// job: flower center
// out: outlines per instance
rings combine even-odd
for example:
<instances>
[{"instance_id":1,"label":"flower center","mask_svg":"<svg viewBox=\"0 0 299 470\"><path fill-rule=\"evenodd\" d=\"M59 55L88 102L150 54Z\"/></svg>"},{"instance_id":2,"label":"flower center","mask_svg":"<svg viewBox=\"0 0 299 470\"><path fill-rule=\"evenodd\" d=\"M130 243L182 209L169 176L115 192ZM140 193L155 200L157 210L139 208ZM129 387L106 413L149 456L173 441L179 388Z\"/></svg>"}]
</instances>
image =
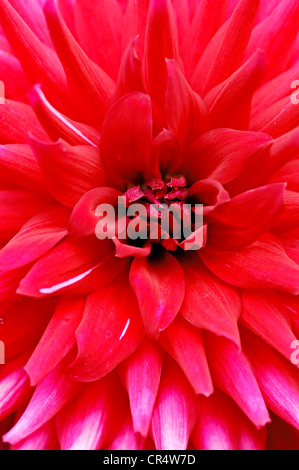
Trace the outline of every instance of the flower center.
<instances>
[{"instance_id":1,"label":"flower center","mask_svg":"<svg viewBox=\"0 0 299 470\"><path fill-rule=\"evenodd\" d=\"M176 176L166 176L164 180L155 178L145 184L133 186L126 191L124 195L127 207L126 219L127 223L126 229L128 239L140 245L140 241L145 240L149 241L153 244L159 243L170 251L174 251L180 248L184 250L194 250L199 249L203 246L204 230L202 219L202 204L192 204L190 201L186 178L183 176L180 175Z\"/></svg>"}]
</instances>

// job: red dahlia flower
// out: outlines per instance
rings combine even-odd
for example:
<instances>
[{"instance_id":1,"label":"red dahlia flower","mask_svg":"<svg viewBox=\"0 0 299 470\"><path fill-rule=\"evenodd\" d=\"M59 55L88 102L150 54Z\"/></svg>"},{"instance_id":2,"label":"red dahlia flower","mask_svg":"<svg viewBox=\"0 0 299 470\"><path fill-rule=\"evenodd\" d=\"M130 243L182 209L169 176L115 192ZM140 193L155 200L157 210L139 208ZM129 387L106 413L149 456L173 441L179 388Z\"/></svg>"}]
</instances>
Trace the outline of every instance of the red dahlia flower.
<instances>
[{"instance_id":1,"label":"red dahlia flower","mask_svg":"<svg viewBox=\"0 0 299 470\"><path fill-rule=\"evenodd\" d=\"M298 0L0 0L0 78L5 84L5 104L1 104L0 191L1 222L0 233L1 344L5 345L5 365L0 365L0 427L4 448L30 449L299 449L299 422L298 341L299 246L298 207L299 106L295 88L299 77ZM115 205L121 195L129 208L137 202L151 214L152 203L176 208L181 219L186 203L191 224L197 204L203 205L203 248L186 250L187 238L165 237L157 215L158 239L134 240L117 236L99 240L94 233L100 218L95 209L101 204Z\"/></svg>"}]
</instances>

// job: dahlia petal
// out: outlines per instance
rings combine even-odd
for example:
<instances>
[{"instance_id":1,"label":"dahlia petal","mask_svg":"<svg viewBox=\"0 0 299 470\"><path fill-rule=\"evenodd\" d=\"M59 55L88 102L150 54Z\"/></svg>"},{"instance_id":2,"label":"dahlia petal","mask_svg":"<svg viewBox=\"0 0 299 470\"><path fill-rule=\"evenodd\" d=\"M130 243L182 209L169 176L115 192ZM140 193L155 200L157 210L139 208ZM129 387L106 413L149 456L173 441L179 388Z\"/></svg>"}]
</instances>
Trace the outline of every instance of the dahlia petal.
<instances>
[{"instance_id":1,"label":"dahlia petal","mask_svg":"<svg viewBox=\"0 0 299 470\"><path fill-rule=\"evenodd\" d=\"M207 224L203 224L200 228L196 230L184 240L180 243L177 245L185 251L190 251L190 249L195 250L199 250L205 247L207 240ZM164 240L164 242L168 243L168 240ZM173 242L178 243L174 239ZM177 248L175 245L174 250ZM162 246L163 244L163 240L162 242Z\"/></svg>"},{"instance_id":2,"label":"dahlia petal","mask_svg":"<svg viewBox=\"0 0 299 470\"><path fill-rule=\"evenodd\" d=\"M18 355L23 353L34 346L40 338L50 319L53 313L53 302L48 300L38 303L32 299L17 299L5 312L1 313L0 336L5 345L5 356L6 360L16 357Z\"/></svg>"},{"instance_id":3,"label":"dahlia petal","mask_svg":"<svg viewBox=\"0 0 299 470\"><path fill-rule=\"evenodd\" d=\"M40 40L46 44L51 46L51 43L47 29L45 20L42 8L42 3L38 0L28 0L24 1L14 0L10 0L10 3L20 16L24 20L28 26L36 35Z\"/></svg>"},{"instance_id":4,"label":"dahlia petal","mask_svg":"<svg viewBox=\"0 0 299 470\"><path fill-rule=\"evenodd\" d=\"M257 382L247 358L234 343L224 338L217 337L211 334L206 333L205 341L213 383L220 389L229 395L238 405L253 423L259 428L270 422L270 418L267 409Z\"/></svg>"},{"instance_id":5,"label":"dahlia petal","mask_svg":"<svg viewBox=\"0 0 299 470\"><path fill-rule=\"evenodd\" d=\"M299 268L297 264L288 257L282 246L277 239L269 234L265 234L256 242L249 246L240 250L221 252L216 250L206 249L199 252L201 258L211 271L225 281L236 286L252 289L259 288L276 288L296 295L299 291Z\"/></svg>"},{"instance_id":6,"label":"dahlia petal","mask_svg":"<svg viewBox=\"0 0 299 470\"><path fill-rule=\"evenodd\" d=\"M5 182L13 187L20 187L43 197L50 198L52 197L45 186L45 181L38 164L31 150L29 145L15 144L10 145L0 145L0 160L1 182Z\"/></svg>"},{"instance_id":7,"label":"dahlia petal","mask_svg":"<svg viewBox=\"0 0 299 470\"><path fill-rule=\"evenodd\" d=\"M84 297L66 298L62 297L43 335L27 363L25 369L30 378L31 385L35 386L49 373L55 368L58 364L71 350L75 342L75 333L81 321L85 302Z\"/></svg>"},{"instance_id":8,"label":"dahlia petal","mask_svg":"<svg viewBox=\"0 0 299 470\"><path fill-rule=\"evenodd\" d=\"M226 202L230 200L230 197L228 193L219 182L213 180L207 179L203 179L193 184L189 190L189 197L197 203L199 204L203 204L203 216L207 215L213 212L217 206Z\"/></svg>"},{"instance_id":9,"label":"dahlia petal","mask_svg":"<svg viewBox=\"0 0 299 470\"><path fill-rule=\"evenodd\" d=\"M274 222L279 221L284 208L284 202L285 184L281 183L269 185L245 192L218 206L209 217L209 230L208 241L211 245L224 250L233 250L242 248L249 245L254 242L267 230L272 226Z\"/></svg>"},{"instance_id":10,"label":"dahlia petal","mask_svg":"<svg viewBox=\"0 0 299 470\"><path fill-rule=\"evenodd\" d=\"M168 352L179 365L185 374L196 393L208 396L213 393L213 386L210 375L205 352L202 335L200 330L196 329L181 317L177 316L170 326L160 334L160 342L165 350Z\"/></svg>"},{"instance_id":11,"label":"dahlia petal","mask_svg":"<svg viewBox=\"0 0 299 470\"><path fill-rule=\"evenodd\" d=\"M18 232L26 221L38 213L42 211L47 207L46 203L30 193L22 190L0 191L0 210L1 216L0 239L2 241L8 240Z\"/></svg>"},{"instance_id":12,"label":"dahlia petal","mask_svg":"<svg viewBox=\"0 0 299 470\"><path fill-rule=\"evenodd\" d=\"M67 235L68 212L59 207L55 207L46 212L37 215L25 223L19 232L0 251L0 260L1 270L9 270L18 268L34 261L56 245L63 238Z\"/></svg>"},{"instance_id":13,"label":"dahlia petal","mask_svg":"<svg viewBox=\"0 0 299 470\"><path fill-rule=\"evenodd\" d=\"M159 172L155 167L152 161L150 151L152 140L152 113L151 104L149 96L139 92L135 92L127 95L117 101L107 114L102 130L101 137L101 156L105 170L107 175L108 183L115 184L122 189L128 181L139 184L141 177L148 181L154 176L159 176Z\"/></svg>"},{"instance_id":14,"label":"dahlia petal","mask_svg":"<svg viewBox=\"0 0 299 470\"><path fill-rule=\"evenodd\" d=\"M248 47L248 57L259 48L263 49L266 53L268 64L267 69L268 73L268 77L272 77L284 70L289 58L289 53L296 38L298 32L299 12L299 7L298 3L292 0L285 0L279 3L269 16L254 29Z\"/></svg>"},{"instance_id":15,"label":"dahlia petal","mask_svg":"<svg viewBox=\"0 0 299 470\"><path fill-rule=\"evenodd\" d=\"M268 17L277 6L280 2L282 0L261 0L258 12L257 19L257 23L258 23Z\"/></svg>"},{"instance_id":16,"label":"dahlia petal","mask_svg":"<svg viewBox=\"0 0 299 470\"><path fill-rule=\"evenodd\" d=\"M165 250L159 257L137 258L132 263L130 274L130 282L136 295L147 334L156 340L160 332L166 329L176 316L182 304L185 292L185 288L184 275L179 263L170 253Z\"/></svg>"},{"instance_id":17,"label":"dahlia petal","mask_svg":"<svg viewBox=\"0 0 299 470\"><path fill-rule=\"evenodd\" d=\"M249 189L263 185L269 182L269 179L283 166L297 157L299 149L299 129L298 127L277 138L271 143L271 142L254 155L252 159L248 161L248 166L244 169L244 173L240 175L235 180L228 184L227 188L231 195L238 194ZM262 170L258 172L256 170L257 167ZM281 182L286 182L282 178ZM244 178L244 174L246 174L246 178Z\"/></svg>"},{"instance_id":18,"label":"dahlia petal","mask_svg":"<svg viewBox=\"0 0 299 470\"><path fill-rule=\"evenodd\" d=\"M269 81L268 81L256 91L253 97L252 104L252 117L256 116L264 111L281 99L286 97L290 95L290 85L297 79L299 72L299 64L298 66L293 67Z\"/></svg>"},{"instance_id":19,"label":"dahlia petal","mask_svg":"<svg viewBox=\"0 0 299 470\"><path fill-rule=\"evenodd\" d=\"M148 11L150 0L128 0L125 14L123 34L122 41L123 49L125 49L132 38L138 35L140 39L139 43L141 51L141 56L143 56L144 41L148 14Z\"/></svg>"},{"instance_id":20,"label":"dahlia petal","mask_svg":"<svg viewBox=\"0 0 299 470\"><path fill-rule=\"evenodd\" d=\"M299 265L299 246L298 242L299 238L299 228L295 229L295 230L288 232L279 235L279 239L282 243L287 254L293 261Z\"/></svg>"},{"instance_id":21,"label":"dahlia petal","mask_svg":"<svg viewBox=\"0 0 299 470\"><path fill-rule=\"evenodd\" d=\"M288 317L291 321L292 329L297 337L298 339L299 335L299 320L298 316L299 306L299 300L298 296L293 296L285 294L283 294L282 298L283 302L283 306L287 309Z\"/></svg>"},{"instance_id":22,"label":"dahlia petal","mask_svg":"<svg viewBox=\"0 0 299 470\"><path fill-rule=\"evenodd\" d=\"M66 117L52 106L46 98L41 89L40 85L35 85L28 94L28 96L30 103L47 133L54 141L60 138L65 140L72 145L90 145L93 147L98 147L100 140L100 136L98 131L90 126L72 120Z\"/></svg>"},{"instance_id":23,"label":"dahlia petal","mask_svg":"<svg viewBox=\"0 0 299 470\"><path fill-rule=\"evenodd\" d=\"M61 364L51 373L42 380L38 385L26 409L21 417L14 426L4 437L4 441L11 444L15 444L22 440L40 428L58 413L58 411L70 401L81 388L81 384L73 381L62 372L65 365Z\"/></svg>"},{"instance_id":24,"label":"dahlia petal","mask_svg":"<svg viewBox=\"0 0 299 470\"><path fill-rule=\"evenodd\" d=\"M169 359L162 369L162 374L160 386L152 417L151 426L151 433L157 450L169 450L173 449L180 450L186 450L189 438L196 420L198 411L198 402L196 396L187 380L180 369L173 361Z\"/></svg>"},{"instance_id":25,"label":"dahlia petal","mask_svg":"<svg viewBox=\"0 0 299 470\"><path fill-rule=\"evenodd\" d=\"M191 20L194 16L195 16L197 11L199 7L199 4L197 0L187 0L189 7L189 15Z\"/></svg>"},{"instance_id":26,"label":"dahlia petal","mask_svg":"<svg viewBox=\"0 0 299 470\"><path fill-rule=\"evenodd\" d=\"M122 31L123 15L119 3L115 0L103 0L99 3L89 0L77 0L75 4L75 21L77 34L81 45L90 58L95 62L113 78L117 78L120 61L121 31Z\"/></svg>"},{"instance_id":27,"label":"dahlia petal","mask_svg":"<svg viewBox=\"0 0 299 470\"><path fill-rule=\"evenodd\" d=\"M273 105L262 113L256 118L251 121L250 129L260 131L268 134L275 138L279 137L295 128L298 124L299 113L298 106L291 101L291 96L281 99Z\"/></svg>"},{"instance_id":28,"label":"dahlia petal","mask_svg":"<svg viewBox=\"0 0 299 470\"><path fill-rule=\"evenodd\" d=\"M154 140L152 146L152 152L153 158L158 160L159 162L160 171L165 174L171 174L177 170L181 165L183 157L181 145L176 136L171 132L165 129L157 135Z\"/></svg>"},{"instance_id":29,"label":"dahlia petal","mask_svg":"<svg viewBox=\"0 0 299 470\"><path fill-rule=\"evenodd\" d=\"M244 418L241 422L239 446L238 448L241 450L249 451L258 451L263 450L263 451L267 449L267 434L268 429L265 427L258 430L248 419ZM270 426L272 426L272 421Z\"/></svg>"},{"instance_id":30,"label":"dahlia petal","mask_svg":"<svg viewBox=\"0 0 299 470\"><path fill-rule=\"evenodd\" d=\"M295 129L274 140L272 145L269 150L269 155L268 153L266 163L267 167L270 163L270 169L272 174L284 165L290 161L298 156L299 146L299 130L297 126Z\"/></svg>"},{"instance_id":31,"label":"dahlia petal","mask_svg":"<svg viewBox=\"0 0 299 470\"><path fill-rule=\"evenodd\" d=\"M163 358L161 349L148 339L145 339L138 349L120 366L121 375L129 396L132 419L134 431L139 433L145 438L148 433L154 406L160 382L162 363Z\"/></svg>"},{"instance_id":32,"label":"dahlia petal","mask_svg":"<svg viewBox=\"0 0 299 470\"><path fill-rule=\"evenodd\" d=\"M244 291L242 294L242 303L243 307L241 320L244 325L269 344L289 360L290 360L290 345L296 338L292 330L288 316L285 311L285 309L275 294L271 292L259 293L248 291Z\"/></svg>"},{"instance_id":33,"label":"dahlia petal","mask_svg":"<svg viewBox=\"0 0 299 470\"><path fill-rule=\"evenodd\" d=\"M1 296L0 311L5 311L7 305L11 305L14 301L16 297L16 291L20 281L26 273L28 269L27 267L25 268L23 267L16 270L5 272L0 271L0 292Z\"/></svg>"},{"instance_id":34,"label":"dahlia petal","mask_svg":"<svg viewBox=\"0 0 299 470\"><path fill-rule=\"evenodd\" d=\"M237 177L245 169L247 164L256 152L270 143L272 140L267 134L240 131L229 129L215 129L201 136L190 148L185 157L184 165L185 173L190 183L195 183L199 180L209 178L217 181L223 184L227 183Z\"/></svg>"},{"instance_id":35,"label":"dahlia petal","mask_svg":"<svg viewBox=\"0 0 299 470\"><path fill-rule=\"evenodd\" d=\"M212 128L229 128L241 130L246 130L249 126L252 96L254 92L259 85L263 76L266 64L266 59L263 51L258 50L250 59L224 82L211 90L205 98L205 102L208 106L209 110L209 123Z\"/></svg>"},{"instance_id":36,"label":"dahlia petal","mask_svg":"<svg viewBox=\"0 0 299 470\"><path fill-rule=\"evenodd\" d=\"M190 25L189 15L190 15L189 9L188 0L173 0L173 4L176 17L176 20L178 32L179 44L182 44L183 39L185 36L186 32Z\"/></svg>"},{"instance_id":37,"label":"dahlia petal","mask_svg":"<svg viewBox=\"0 0 299 470\"><path fill-rule=\"evenodd\" d=\"M0 115L1 123L0 134L1 144L18 144L22 143L27 144L27 135L29 130L39 139L47 141L48 137L38 121L36 116L31 107L24 103L10 100L5 100L5 103L0 106Z\"/></svg>"},{"instance_id":38,"label":"dahlia petal","mask_svg":"<svg viewBox=\"0 0 299 470\"><path fill-rule=\"evenodd\" d=\"M122 421L121 416L126 408L126 401L120 393L119 384L113 377L109 376L101 380L93 382L84 386L83 390L64 407L59 413L57 417L57 429L60 445L62 450L95 450L101 448L107 436L108 432L112 432L111 428L117 428Z\"/></svg>"},{"instance_id":39,"label":"dahlia petal","mask_svg":"<svg viewBox=\"0 0 299 470\"><path fill-rule=\"evenodd\" d=\"M295 160L290 162L285 165L270 179L270 183L281 182L286 182L287 184L287 189L299 192L299 168L298 161Z\"/></svg>"},{"instance_id":40,"label":"dahlia petal","mask_svg":"<svg viewBox=\"0 0 299 470\"><path fill-rule=\"evenodd\" d=\"M13 51L9 43L5 37L1 26L0 33L0 49L6 53L13 55Z\"/></svg>"},{"instance_id":41,"label":"dahlia petal","mask_svg":"<svg viewBox=\"0 0 299 470\"><path fill-rule=\"evenodd\" d=\"M29 89L29 85L26 77L18 60L13 56L4 52L0 48L0 76L5 78L5 94L6 98L10 99L14 99L18 101L27 101L26 94Z\"/></svg>"},{"instance_id":42,"label":"dahlia petal","mask_svg":"<svg viewBox=\"0 0 299 470\"><path fill-rule=\"evenodd\" d=\"M56 0L47 0L44 9L50 34L60 60L65 70L68 80L72 97L80 111L81 116L85 117L87 122L96 126L100 125L104 117L108 100L112 93L115 85L112 79L86 55L67 27L58 9Z\"/></svg>"},{"instance_id":43,"label":"dahlia petal","mask_svg":"<svg viewBox=\"0 0 299 470\"><path fill-rule=\"evenodd\" d=\"M116 237L112 239L115 246L115 256L118 258L134 257L135 258L146 257L150 255L152 247L151 243L147 240L142 247L136 247L126 243L127 242L120 242Z\"/></svg>"},{"instance_id":44,"label":"dahlia petal","mask_svg":"<svg viewBox=\"0 0 299 470\"><path fill-rule=\"evenodd\" d=\"M202 398L200 404L199 417L191 437L192 442L195 444L197 449L206 450L238 450L239 426L240 414L235 404L227 395L217 389L209 398Z\"/></svg>"},{"instance_id":45,"label":"dahlia petal","mask_svg":"<svg viewBox=\"0 0 299 470\"><path fill-rule=\"evenodd\" d=\"M142 63L137 54L136 49L136 44L138 40L138 37L134 37L130 42L125 52L124 53L123 57L118 74L118 79L114 97L115 101L125 95L134 91L145 92L145 85L143 76L143 72Z\"/></svg>"},{"instance_id":46,"label":"dahlia petal","mask_svg":"<svg viewBox=\"0 0 299 470\"><path fill-rule=\"evenodd\" d=\"M120 275L121 271L126 267L126 261L114 258L113 243L109 240L100 241L93 237L86 237L82 239L67 238L61 243L55 247L47 254L38 260L21 282L17 292L22 295L40 298L46 296L65 293L80 294L84 294L109 284Z\"/></svg>"},{"instance_id":47,"label":"dahlia petal","mask_svg":"<svg viewBox=\"0 0 299 470\"><path fill-rule=\"evenodd\" d=\"M191 25L186 32L182 42L181 50L181 54L186 70L188 78L197 64L204 50L214 35L218 30L224 21L227 10L227 0L216 0L212 3L208 0L203 0L199 5L194 18L192 14L192 17ZM181 9L177 11L182 11L182 7Z\"/></svg>"},{"instance_id":48,"label":"dahlia petal","mask_svg":"<svg viewBox=\"0 0 299 470\"><path fill-rule=\"evenodd\" d=\"M60 202L65 205L72 208L86 192L105 183L105 178L98 149L86 145L82 146L72 146L62 140L54 143L48 143L42 142L30 137L30 143L40 165L49 188L54 197Z\"/></svg>"},{"instance_id":49,"label":"dahlia petal","mask_svg":"<svg viewBox=\"0 0 299 470\"><path fill-rule=\"evenodd\" d=\"M298 370L281 356L254 335L246 331L242 336L244 342L244 346L251 363L260 388L268 407L277 414L284 420L299 430L299 397L298 374Z\"/></svg>"},{"instance_id":50,"label":"dahlia petal","mask_svg":"<svg viewBox=\"0 0 299 470\"><path fill-rule=\"evenodd\" d=\"M290 103L291 105L291 95L289 89L289 96L285 96L279 100L275 100L273 104L264 108L258 113L252 116L251 115L250 125L249 129L253 131L260 131L268 126L274 120L278 118L281 113L288 109Z\"/></svg>"},{"instance_id":51,"label":"dahlia petal","mask_svg":"<svg viewBox=\"0 0 299 470\"><path fill-rule=\"evenodd\" d=\"M66 81L63 69L54 51L49 47L38 39L38 38L12 6L8 0L1 0L0 4L1 20L1 25L11 45L20 61L28 79L33 84L40 82L45 86L47 93L55 103L60 104L62 100L61 95L65 95L66 89Z\"/></svg>"},{"instance_id":52,"label":"dahlia petal","mask_svg":"<svg viewBox=\"0 0 299 470\"><path fill-rule=\"evenodd\" d=\"M208 90L225 80L234 72L239 68L243 60L250 37L259 5L259 0L241 0L237 6L229 20L219 29L210 42L201 57L196 67L191 79L191 86L199 93L204 95Z\"/></svg>"},{"instance_id":53,"label":"dahlia petal","mask_svg":"<svg viewBox=\"0 0 299 470\"><path fill-rule=\"evenodd\" d=\"M137 433L135 433L130 419L129 418L119 430L117 434L109 445L107 449L108 450L120 451L121 450L143 450L145 442L141 435Z\"/></svg>"},{"instance_id":54,"label":"dahlia petal","mask_svg":"<svg viewBox=\"0 0 299 470\"><path fill-rule=\"evenodd\" d=\"M286 190L284 197L284 203L285 209L281 215L277 219L273 225L271 230L276 234L289 231L298 228L299 224L299 193L297 192Z\"/></svg>"},{"instance_id":55,"label":"dahlia petal","mask_svg":"<svg viewBox=\"0 0 299 470\"><path fill-rule=\"evenodd\" d=\"M101 204L109 204L113 206L116 206L118 202L118 197L122 197L122 193L112 188L101 187L93 189L84 194L74 208L69 223L69 232L75 236L87 236L95 233L97 221L99 220L100 216L96 216L96 208Z\"/></svg>"},{"instance_id":56,"label":"dahlia petal","mask_svg":"<svg viewBox=\"0 0 299 470\"><path fill-rule=\"evenodd\" d=\"M23 367L28 356L28 352L24 355L18 357L2 367L0 375L0 416L1 420L18 409L19 408L24 405L30 396L31 391L28 377L24 371Z\"/></svg>"},{"instance_id":57,"label":"dahlia petal","mask_svg":"<svg viewBox=\"0 0 299 470\"><path fill-rule=\"evenodd\" d=\"M21 441L9 447L11 450L15 450L24 451L28 450L31 451L35 450L39 451L44 450L56 450L59 448L59 444L56 429L55 419L52 419L40 428Z\"/></svg>"},{"instance_id":58,"label":"dahlia petal","mask_svg":"<svg viewBox=\"0 0 299 470\"><path fill-rule=\"evenodd\" d=\"M239 345L240 341L237 323L241 312L241 303L240 296L236 289L226 284L210 272L197 258L182 259L182 264L184 271L186 286L186 290L184 300L181 309L182 315L193 325L198 328L203 328L209 330L218 335L224 336Z\"/></svg>"},{"instance_id":59,"label":"dahlia petal","mask_svg":"<svg viewBox=\"0 0 299 470\"><path fill-rule=\"evenodd\" d=\"M167 127L183 144L194 140L207 129L207 111L203 101L191 88L186 81L175 60L166 59L167 75L167 85L165 102Z\"/></svg>"},{"instance_id":60,"label":"dahlia petal","mask_svg":"<svg viewBox=\"0 0 299 470\"><path fill-rule=\"evenodd\" d=\"M59 10L65 22L69 29L72 33L75 38L77 34L75 23L75 4L74 0L58 0ZM46 1L46 0L41 0L44 8Z\"/></svg>"},{"instance_id":61,"label":"dahlia petal","mask_svg":"<svg viewBox=\"0 0 299 470\"><path fill-rule=\"evenodd\" d=\"M95 380L103 377L134 352L141 342L144 335L144 331L137 304L134 295L129 286L123 279L116 283L112 284L88 297L85 308L82 321L76 333L78 348L78 355L75 361L71 366L70 371L71 376L81 381L87 382Z\"/></svg>"},{"instance_id":62,"label":"dahlia petal","mask_svg":"<svg viewBox=\"0 0 299 470\"><path fill-rule=\"evenodd\" d=\"M178 47L178 42L177 31L173 6L170 0L152 0L149 4L149 10L146 31L144 61L145 59L145 76L149 94L158 107L163 116L165 103L165 95L167 79L167 74L165 58L171 59L175 59L180 63Z\"/></svg>"}]
</instances>

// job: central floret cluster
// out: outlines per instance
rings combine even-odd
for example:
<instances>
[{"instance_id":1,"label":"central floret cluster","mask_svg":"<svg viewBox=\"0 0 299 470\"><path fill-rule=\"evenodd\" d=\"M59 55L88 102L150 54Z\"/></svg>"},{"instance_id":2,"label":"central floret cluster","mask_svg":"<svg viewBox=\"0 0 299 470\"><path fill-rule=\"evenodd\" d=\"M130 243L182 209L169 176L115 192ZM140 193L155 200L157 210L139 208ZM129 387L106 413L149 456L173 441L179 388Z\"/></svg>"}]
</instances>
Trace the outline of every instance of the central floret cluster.
<instances>
[{"instance_id":1,"label":"central floret cluster","mask_svg":"<svg viewBox=\"0 0 299 470\"><path fill-rule=\"evenodd\" d=\"M202 216L203 212L201 204L191 204L186 178L182 176L168 176L163 179L155 178L141 185L130 186L126 192L118 200L118 205L116 214L114 207L109 207L105 204L99 205L96 210L96 214L100 219L96 228L96 234L99 239L110 238L125 240L131 244L150 243L155 244L159 243L168 250L174 251L180 248L184 250L199 250L203 245L203 221Z\"/></svg>"}]
</instances>

